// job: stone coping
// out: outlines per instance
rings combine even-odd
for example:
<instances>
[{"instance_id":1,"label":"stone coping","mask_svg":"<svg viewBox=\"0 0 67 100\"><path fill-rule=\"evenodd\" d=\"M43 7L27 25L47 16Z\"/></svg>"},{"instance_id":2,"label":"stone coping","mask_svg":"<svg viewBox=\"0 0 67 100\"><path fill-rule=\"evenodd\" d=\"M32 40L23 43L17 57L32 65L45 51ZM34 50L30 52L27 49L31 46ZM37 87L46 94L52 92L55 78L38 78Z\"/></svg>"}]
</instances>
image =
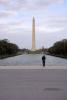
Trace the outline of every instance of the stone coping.
<instances>
[{"instance_id":1,"label":"stone coping","mask_svg":"<svg viewBox=\"0 0 67 100\"><path fill-rule=\"evenodd\" d=\"M0 66L0 69L67 69L67 66L44 66L46 67L40 66Z\"/></svg>"}]
</instances>

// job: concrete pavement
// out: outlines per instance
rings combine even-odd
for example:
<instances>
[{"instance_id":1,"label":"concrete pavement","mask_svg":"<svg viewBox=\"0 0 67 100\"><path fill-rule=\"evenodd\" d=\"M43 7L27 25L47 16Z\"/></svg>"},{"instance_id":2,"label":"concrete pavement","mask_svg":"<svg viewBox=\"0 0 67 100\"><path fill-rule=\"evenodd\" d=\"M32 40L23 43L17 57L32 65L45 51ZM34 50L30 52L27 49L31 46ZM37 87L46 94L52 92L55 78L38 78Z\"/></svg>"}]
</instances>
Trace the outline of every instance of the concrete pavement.
<instances>
[{"instance_id":1,"label":"concrete pavement","mask_svg":"<svg viewBox=\"0 0 67 100\"><path fill-rule=\"evenodd\" d=\"M29 69L0 69L0 100L67 100L67 70L65 69L62 70L62 69L36 69L37 70L33 69L35 70Z\"/></svg>"}]
</instances>

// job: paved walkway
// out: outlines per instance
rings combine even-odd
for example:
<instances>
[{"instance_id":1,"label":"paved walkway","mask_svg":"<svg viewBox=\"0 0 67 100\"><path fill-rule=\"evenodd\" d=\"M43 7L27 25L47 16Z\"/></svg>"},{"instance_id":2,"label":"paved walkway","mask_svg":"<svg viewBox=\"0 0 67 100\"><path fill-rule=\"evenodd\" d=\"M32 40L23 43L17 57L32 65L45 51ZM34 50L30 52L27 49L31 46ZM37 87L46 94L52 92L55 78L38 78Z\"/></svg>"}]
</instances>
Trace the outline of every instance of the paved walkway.
<instances>
[{"instance_id":1,"label":"paved walkway","mask_svg":"<svg viewBox=\"0 0 67 100\"><path fill-rule=\"evenodd\" d=\"M58 69L58 70L53 69L49 70L47 69L43 70L43 69L32 70L22 69L24 70L20 69L0 69L0 100L67 100L67 70L63 69L65 70Z\"/></svg>"}]
</instances>

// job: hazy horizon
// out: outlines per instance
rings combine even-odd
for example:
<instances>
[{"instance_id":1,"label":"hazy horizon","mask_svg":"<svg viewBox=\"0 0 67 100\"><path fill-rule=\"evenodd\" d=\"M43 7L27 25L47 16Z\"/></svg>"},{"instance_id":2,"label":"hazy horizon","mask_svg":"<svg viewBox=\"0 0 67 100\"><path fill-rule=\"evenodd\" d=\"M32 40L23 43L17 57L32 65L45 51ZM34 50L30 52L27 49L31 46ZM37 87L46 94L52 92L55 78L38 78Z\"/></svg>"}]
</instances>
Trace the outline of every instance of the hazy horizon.
<instances>
[{"instance_id":1,"label":"hazy horizon","mask_svg":"<svg viewBox=\"0 0 67 100\"><path fill-rule=\"evenodd\" d=\"M67 8L67 1L65 0L0 0L0 39L5 39L5 38L9 40L11 42L15 43L21 48L27 48L31 49L32 47L32 20L33 16L35 17L36 27L36 48L42 48L44 46L46 48L47 48L53 45L54 42L55 44L55 42L60 40L65 39L67 38L67 10L66 12Z\"/></svg>"}]
</instances>

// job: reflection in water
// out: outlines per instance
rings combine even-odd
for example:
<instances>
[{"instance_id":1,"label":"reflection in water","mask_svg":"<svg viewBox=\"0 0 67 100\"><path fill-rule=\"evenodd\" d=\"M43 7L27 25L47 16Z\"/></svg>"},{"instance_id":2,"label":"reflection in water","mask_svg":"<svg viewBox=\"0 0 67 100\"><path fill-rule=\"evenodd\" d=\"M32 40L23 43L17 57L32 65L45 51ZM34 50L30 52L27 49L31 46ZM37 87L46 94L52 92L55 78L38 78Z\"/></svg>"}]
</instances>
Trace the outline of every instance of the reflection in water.
<instances>
[{"instance_id":1,"label":"reflection in water","mask_svg":"<svg viewBox=\"0 0 67 100\"><path fill-rule=\"evenodd\" d=\"M8 58L1 60L0 61L0 66L28 66L29 64L29 66L33 65L34 66L39 65L37 66L41 65L42 67L42 55L40 54L33 55L31 54L28 55L24 54L25 55L21 55L13 57ZM46 66L67 66L67 60L62 58L55 57L47 55L46 56Z\"/></svg>"}]
</instances>

